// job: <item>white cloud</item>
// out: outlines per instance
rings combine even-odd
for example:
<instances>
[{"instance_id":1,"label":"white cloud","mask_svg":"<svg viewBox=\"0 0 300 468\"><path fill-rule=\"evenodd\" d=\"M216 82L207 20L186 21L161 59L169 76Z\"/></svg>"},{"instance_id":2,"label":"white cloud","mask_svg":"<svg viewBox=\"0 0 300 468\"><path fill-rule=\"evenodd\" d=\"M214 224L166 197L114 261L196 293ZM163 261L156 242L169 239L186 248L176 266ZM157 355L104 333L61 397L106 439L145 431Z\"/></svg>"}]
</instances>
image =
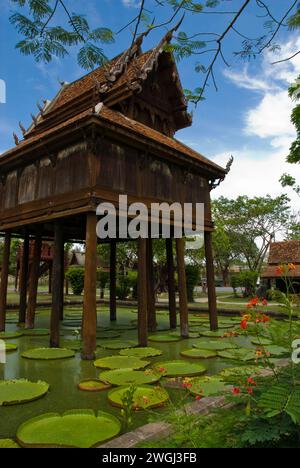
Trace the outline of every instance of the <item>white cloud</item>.
<instances>
[{"instance_id":1,"label":"white cloud","mask_svg":"<svg viewBox=\"0 0 300 468\"><path fill-rule=\"evenodd\" d=\"M132 7L136 8L140 6L141 1L139 0L122 0L122 3L127 7Z\"/></svg>"}]
</instances>

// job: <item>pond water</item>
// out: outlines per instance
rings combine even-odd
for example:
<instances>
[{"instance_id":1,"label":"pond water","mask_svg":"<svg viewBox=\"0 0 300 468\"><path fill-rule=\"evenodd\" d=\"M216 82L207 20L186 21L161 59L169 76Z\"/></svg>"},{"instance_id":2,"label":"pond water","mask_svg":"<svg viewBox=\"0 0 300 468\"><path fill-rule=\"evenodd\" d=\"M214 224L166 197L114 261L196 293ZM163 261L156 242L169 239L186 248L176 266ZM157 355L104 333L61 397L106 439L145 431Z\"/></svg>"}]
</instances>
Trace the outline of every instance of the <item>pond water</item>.
<instances>
[{"instance_id":1,"label":"pond water","mask_svg":"<svg viewBox=\"0 0 300 468\"><path fill-rule=\"evenodd\" d=\"M56 412L61 413L73 409L89 409L106 411L116 416L120 415L120 410L111 406L107 399L107 391L92 393L80 391L77 386L81 380L98 377L101 370L94 367L93 362L82 361L78 352L74 358L54 361L42 361L28 360L21 357L21 353L28 349L49 346L49 336L39 337L23 336L19 338L6 341L18 345L18 352L8 353L6 365L0 364L0 380L19 379L23 378L32 381L42 380L50 384L50 390L46 396L33 402L14 406L0 407L0 438L14 438L18 427L27 420L45 413ZM157 348L163 352L162 356L147 359L152 363L173 359L185 359L179 355L181 351L190 348L199 338L169 343L149 342L149 346ZM136 311L129 309L118 309L118 321L114 324L110 323L108 309L102 307L98 314L98 326L108 327L112 329L117 329L119 325L130 325L137 317ZM224 367L233 367L233 363L219 358L198 360L193 359L188 361L204 364L207 369L207 375L213 375L219 373ZM48 310L39 310L36 320L36 328L48 328L50 318ZM135 427L147 423L149 415L147 411L141 411L135 414L133 422ZM159 329L168 329L168 316L166 312L158 312ZM120 331L121 337L117 339L137 340L137 330ZM102 357L119 354L119 351L105 350L98 346L97 351L97 357ZM60 326L65 339L73 339L72 330ZM179 390L171 389L170 394L175 404L180 399ZM16 325L10 323L7 327L7 331L16 331ZM77 312L81 309L66 308L64 313ZM245 338L239 338L242 345Z\"/></svg>"}]
</instances>

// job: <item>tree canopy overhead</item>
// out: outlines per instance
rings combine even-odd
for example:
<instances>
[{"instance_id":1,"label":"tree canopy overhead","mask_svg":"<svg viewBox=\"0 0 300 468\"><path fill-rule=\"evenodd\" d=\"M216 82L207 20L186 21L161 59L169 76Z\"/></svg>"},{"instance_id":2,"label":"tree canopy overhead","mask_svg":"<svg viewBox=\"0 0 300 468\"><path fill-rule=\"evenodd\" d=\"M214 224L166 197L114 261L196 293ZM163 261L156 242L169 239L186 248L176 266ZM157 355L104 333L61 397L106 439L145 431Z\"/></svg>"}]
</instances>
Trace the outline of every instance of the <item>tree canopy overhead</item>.
<instances>
[{"instance_id":1,"label":"tree canopy overhead","mask_svg":"<svg viewBox=\"0 0 300 468\"><path fill-rule=\"evenodd\" d=\"M147 35L158 29L166 30L182 20L179 30L174 36L172 43L166 47L173 52L177 60L192 59L195 72L199 74L199 86L194 90L186 90L187 98L196 104L204 98L206 88L211 85L218 89L215 67L218 61L222 61L225 66L229 66L230 59L224 50L224 44L230 35L234 35L236 47L232 54L246 60L257 57L267 50L278 51L277 37L281 29L288 28L292 30L300 26L300 10L297 0L287 0L283 2L279 12L274 13L274 3L270 0L140 0L138 9L133 9L133 17L117 31L113 31L111 25L105 24L95 29L90 28L89 18L84 15L84 4L81 12L72 12L72 3L68 0L8 0L14 5L15 11L10 15L10 20L22 37L16 46L24 55L33 55L37 61L50 62L54 56L63 57L69 53L70 49L76 47L78 63L85 69L91 69L104 63L107 59L105 45L119 39L121 34L126 31L131 33L128 48L141 35ZM221 18L211 30L207 30L206 22L199 21L199 26L195 28L195 23L190 20L197 15L201 18L208 18L211 14L215 18ZM255 16L257 25L255 32L245 26L243 16L250 13ZM99 12L104 13L108 5L99 1ZM296 50L291 57L285 57L284 60L288 60L296 56L300 51ZM58 18L58 14L64 14L63 25Z\"/></svg>"}]
</instances>

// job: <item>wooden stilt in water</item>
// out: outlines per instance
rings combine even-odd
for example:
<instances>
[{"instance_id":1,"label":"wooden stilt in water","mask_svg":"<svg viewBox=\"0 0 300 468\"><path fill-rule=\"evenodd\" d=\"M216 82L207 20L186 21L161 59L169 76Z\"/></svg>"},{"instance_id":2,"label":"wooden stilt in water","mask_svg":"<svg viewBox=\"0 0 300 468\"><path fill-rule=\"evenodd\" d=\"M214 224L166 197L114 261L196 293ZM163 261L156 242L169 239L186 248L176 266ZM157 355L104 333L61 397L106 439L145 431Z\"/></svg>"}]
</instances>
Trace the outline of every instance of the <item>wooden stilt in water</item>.
<instances>
[{"instance_id":1,"label":"wooden stilt in water","mask_svg":"<svg viewBox=\"0 0 300 468\"><path fill-rule=\"evenodd\" d=\"M55 223L54 244L54 253L52 275L52 308L51 312L50 335L50 347L54 348L58 348L60 343L60 323L62 303L61 302L61 296L62 294L61 289L63 289L63 268L61 260L61 251L63 248L63 236L62 225L58 222Z\"/></svg>"},{"instance_id":2,"label":"wooden stilt in water","mask_svg":"<svg viewBox=\"0 0 300 468\"><path fill-rule=\"evenodd\" d=\"M97 218L95 213L87 213L86 234L85 272L84 289L83 322L83 328L82 332L83 344L82 358L85 360L93 360L95 356L96 344L97 312L96 296L97 278L97 237L96 230Z\"/></svg>"},{"instance_id":3,"label":"wooden stilt in water","mask_svg":"<svg viewBox=\"0 0 300 468\"><path fill-rule=\"evenodd\" d=\"M138 240L138 341L140 346L146 347L148 343L148 335L147 302L147 295L148 297L147 288L147 240L140 238Z\"/></svg>"},{"instance_id":4,"label":"wooden stilt in water","mask_svg":"<svg viewBox=\"0 0 300 468\"><path fill-rule=\"evenodd\" d=\"M19 324L25 324L26 319L27 297L28 278L29 268L29 234L25 232L23 247L23 252L21 261L20 280L20 294L19 317Z\"/></svg>"},{"instance_id":5,"label":"wooden stilt in water","mask_svg":"<svg viewBox=\"0 0 300 468\"><path fill-rule=\"evenodd\" d=\"M1 272L0 295L0 332L5 331L6 326L5 322L6 322L7 294L8 281L9 265L10 252L11 240L11 236L10 232L5 234L2 267Z\"/></svg>"},{"instance_id":6,"label":"wooden stilt in water","mask_svg":"<svg viewBox=\"0 0 300 468\"><path fill-rule=\"evenodd\" d=\"M208 302L209 306L210 326L212 331L216 331L218 328L217 303L216 297L215 280L214 266L212 244L212 233L206 230L205 235L205 246L206 264L207 280Z\"/></svg>"},{"instance_id":7,"label":"wooden stilt in water","mask_svg":"<svg viewBox=\"0 0 300 468\"><path fill-rule=\"evenodd\" d=\"M176 240L177 262L178 281L179 299L180 321L181 335L184 339L189 337L188 322L188 308L187 287L186 282L185 259L185 250L184 239L178 238Z\"/></svg>"},{"instance_id":8,"label":"wooden stilt in water","mask_svg":"<svg viewBox=\"0 0 300 468\"><path fill-rule=\"evenodd\" d=\"M40 264L41 256L42 238L41 234L37 234L35 238L34 245L34 254L32 264L30 277L29 282L29 293L27 310L26 319L26 329L33 329L35 324L35 315L38 289L39 273Z\"/></svg>"},{"instance_id":9,"label":"wooden stilt in water","mask_svg":"<svg viewBox=\"0 0 300 468\"><path fill-rule=\"evenodd\" d=\"M60 320L63 321L64 319L64 291L65 271L65 263L64 244L64 239L62 239L62 242L60 246L60 251L61 273L61 278L60 297Z\"/></svg>"},{"instance_id":10,"label":"wooden stilt in water","mask_svg":"<svg viewBox=\"0 0 300 468\"><path fill-rule=\"evenodd\" d=\"M167 262L168 276L168 286L169 306L170 328L175 330L177 327L177 321L176 298L175 274L174 262L173 249L173 243L172 238L168 238L170 239L166 239Z\"/></svg>"},{"instance_id":11,"label":"wooden stilt in water","mask_svg":"<svg viewBox=\"0 0 300 468\"><path fill-rule=\"evenodd\" d=\"M116 297L116 242L115 240L111 240L110 247L110 321L116 321L117 319Z\"/></svg>"},{"instance_id":12,"label":"wooden stilt in water","mask_svg":"<svg viewBox=\"0 0 300 468\"><path fill-rule=\"evenodd\" d=\"M150 237L147 241L147 278L148 276L147 283L147 288L148 300L147 298L148 306L148 330L152 332L156 331L157 327L155 300L154 272L153 263L153 247L152 240Z\"/></svg>"}]
</instances>

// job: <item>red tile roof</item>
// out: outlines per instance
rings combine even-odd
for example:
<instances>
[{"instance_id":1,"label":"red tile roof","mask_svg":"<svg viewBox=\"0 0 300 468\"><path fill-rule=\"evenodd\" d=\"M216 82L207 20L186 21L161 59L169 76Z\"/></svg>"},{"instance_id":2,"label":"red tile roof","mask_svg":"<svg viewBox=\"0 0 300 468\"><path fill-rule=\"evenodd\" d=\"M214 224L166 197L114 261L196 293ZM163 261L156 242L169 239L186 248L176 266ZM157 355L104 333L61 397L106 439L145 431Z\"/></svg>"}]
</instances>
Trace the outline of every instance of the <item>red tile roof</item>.
<instances>
[{"instance_id":1,"label":"red tile roof","mask_svg":"<svg viewBox=\"0 0 300 468\"><path fill-rule=\"evenodd\" d=\"M269 265L273 264L277 264L300 263L300 241L296 240L280 242L271 243L270 250L268 262Z\"/></svg>"}]
</instances>

